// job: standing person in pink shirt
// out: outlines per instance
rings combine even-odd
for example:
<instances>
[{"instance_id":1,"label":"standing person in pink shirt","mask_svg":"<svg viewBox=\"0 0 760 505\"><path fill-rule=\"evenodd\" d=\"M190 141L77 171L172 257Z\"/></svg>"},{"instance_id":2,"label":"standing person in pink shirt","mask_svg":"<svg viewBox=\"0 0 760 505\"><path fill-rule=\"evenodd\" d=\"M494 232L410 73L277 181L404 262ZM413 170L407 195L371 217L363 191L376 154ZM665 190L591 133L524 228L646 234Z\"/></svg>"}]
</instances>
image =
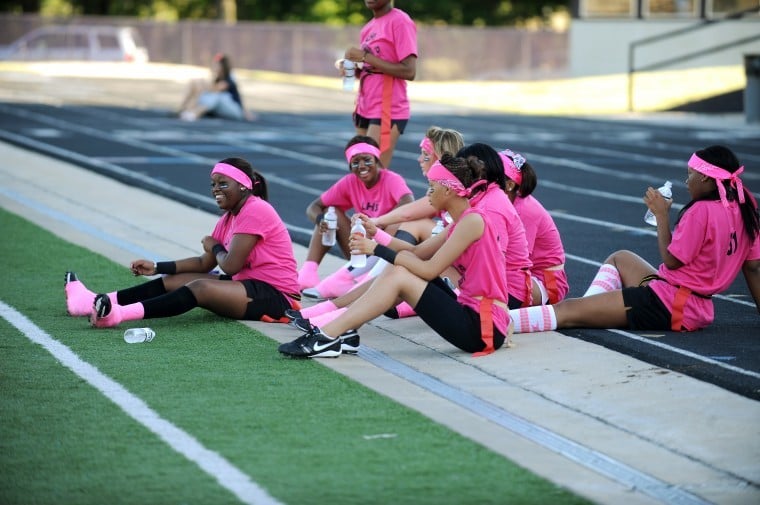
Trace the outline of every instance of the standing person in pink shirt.
<instances>
[{"instance_id":1,"label":"standing person in pink shirt","mask_svg":"<svg viewBox=\"0 0 760 505\"><path fill-rule=\"evenodd\" d=\"M686 185L692 200L681 210L671 234L669 218L670 201L663 198L656 189L649 187L643 200L656 216L658 243L663 262L657 269L632 252L624 250L613 253L600 269L584 297L565 300L557 304L509 311L515 323L515 331L527 332L579 327L602 328L628 328L636 330L694 331L708 326L714 320L714 309L711 296L727 289L742 269L756 306L760 312L760 222L756 200L744 187L740 176L744 168L731 150L723 146L714 145L695 152L688 162Z\"/></svg>"},{"instance_id":2,"label":"standing person in pink shirt","mask_svg":"<svg viewBox=\"0 0 760 505\"><path fill-rule=\"evenodd\" d=\"M90 315L90 323L97 327L111 327L125 321L176 316L199 306L227 318L270 321L280 319L286 309L300 307L295 258L289 233L276 211L267 201L267 187L265 179L245 160L240 158L227 158L216 164L211 172L211 192L223 213L211 234L202 239L203 252L199 256L157 263L151 260L139 259L132 262L131 269L134 275L151 276L159 274L163 276L133 287L98 295L86 288L73 272L66 272L65 289L68 312L74 316ZM219 266L225 273L220 275L211 271Z\"/></svg>"},{"instance_id":3,"label":"standing person in pink shirt","mask_svg":"<svg viewBox=\"0 0 760 505\"><path fill-rule=\"evenodd\" d=\"M406 81L414 80L416 74L417 44L416 25L404 11L393 7L391 0L365 0L365 4L373 13L373 17L362 29L360 35L360 47L351 47L345 51L344 58L363 65L356 70L360 84L353 118L357 134L370 136L378 142L382 153L380 157L383 167L389 167L398 138L403 133L410 116L410 109Z\"/></svg>"},{"instance_id":4,"label":"standing person in pink shirt","mask_svg":"<svg viewBox=\"0 0 760 505\"><path fill-rule=\"evenodd\" d=\"M317 267L331 247L322 245L321 236L327 228L323 220L324 214L330 206L335 207L338 216L337 241L346 259L350 256L349 237L351 224L346 212L352 209L370 217L382 215L399 206L413 201L413 195L402 176L382 167L379 146L372 137L357 135L348 142L345 149L345 155L350 172L335 183L309 205L306 212L308 218L316 224L310 241L307 257L298 274L299 288L303 290L314 288L320 297L329 297L332 290L327 284L336 285L335 289L341 288L341 294L348 290L341 287L347 283L353 287L354 277L346 266L320 283Z\"/></svg>"},{"instance_id":5,"label":"standing person in pink shirt","mask_svg":"<svg viewBox=\"0 0 760 505\"><path fill-rule=\"evenodd\" d=\"M504 257L489 212L470 206L470 197L485 188L483 163L446 154L426 173L429 180L428 198L435 209L447 211L454 220L446 231L418 246L418 251L396 251L367 238L353 238L351 248L354 253L374 254L390 264L366 292L342 314L321 328L313 327L302 336L279 347L279 352L294 358L319 357L337 357L342 353L344 343L355 351L360 343L357 328L381 314L401 299L413 306L420 317L445 339L462 350L480 355L488 354L501 347L508 338L509 322L507 311L507 286ZM461 275L458 294L454 293L438 276L449 266L453 266Z\"/></svg>"},{"instance_id":6,"label":"standing person in pink shirt","mask_svg":"<svg viewBox=\"0 0 760 505\"><path fill-rule=\"evenodd\" d=\"M502 159L507 180L506 185L506 192L524 225L529 253L532 264L530 271L533 279L533 293L531 305L554 304L565 298L569 290L569 285L564 267L565 261L565 253L559 232L551 216L536 198L532 194L537 185L537 177L532 165L520 154L507 149L499 153Z\"/></svg>"}]
</instances>

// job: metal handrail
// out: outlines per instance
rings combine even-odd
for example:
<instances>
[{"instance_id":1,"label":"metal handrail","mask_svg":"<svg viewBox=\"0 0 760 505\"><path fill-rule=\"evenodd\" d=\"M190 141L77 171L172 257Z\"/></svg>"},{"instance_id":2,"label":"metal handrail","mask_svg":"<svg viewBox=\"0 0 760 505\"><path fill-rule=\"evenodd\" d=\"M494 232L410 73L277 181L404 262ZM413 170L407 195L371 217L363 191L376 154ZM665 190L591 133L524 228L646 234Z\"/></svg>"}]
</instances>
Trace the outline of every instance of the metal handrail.
<instances>
[{"instance_id":1,"label":"metal handrail","mask_svg":"<svg viewBox=\"0 0 760 505\"><path fill-rule=\"evenodd\" d=\"M714 46L708 49L683 55L640 67L635 69L635 50L642 46L669 39L691 32L699 30L725 21L739 19L748 14L760 12L760 6L731 13L718 19L707 19L695 24L669 32L648 37L631 42L628 49L628 111L633 112L633 74L638 71L652 70L666 67L672 64L681 62L717 52L760 39L760 35L748 37Z\"/></svg>"}]
</instances>

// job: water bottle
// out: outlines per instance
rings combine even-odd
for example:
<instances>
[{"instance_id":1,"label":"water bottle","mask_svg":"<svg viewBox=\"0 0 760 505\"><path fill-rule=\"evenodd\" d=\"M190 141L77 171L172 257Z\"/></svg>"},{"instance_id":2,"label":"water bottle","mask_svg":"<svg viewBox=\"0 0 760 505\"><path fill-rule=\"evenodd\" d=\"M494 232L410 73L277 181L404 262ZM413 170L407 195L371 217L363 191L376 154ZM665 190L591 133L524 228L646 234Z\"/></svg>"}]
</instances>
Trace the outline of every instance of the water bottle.
<instances>
[{"instance_id":1,"label":"water bottle","mask_svg":"<svg viewBox=\"0 0 760 505\"><path fill-rule=\"evenodd\" d=\"M672 185L671 181L666 181L658 190L663 197L668 200L672 200ZM657 226L656 216L652 212L651 210L647 209L644 219L646 223L653 226Z\"/></svg>"},{"instance_id":2,"label":"water bottle","mask_svg":"<svg viewBox=\"0 0 760 505\"><path fill-rule=\"evenodd\" d=\"M124 338L125 342L130 343L134 343L151 342L155 336L155 332L150 328L144 327L146 328L135 328L129 329L124 332Z\"/></svg>"},{"instance_id":3,"label":"water bottle","mask_svg":"<svg viewBox=\"0 0 760 505\"><path fill-rule=\"evenodd\" d=\"M327 225L327 231L322 233L322 245L327 246L334 246L336 243L337 215L334 206L329 206L327 211L324 216L324 220Z\"/></svg>"},{"instance_id":4,"label":"water bottle","mask_svg":"<svg viewBox=\"0 0 760 505\"><path fill-rule=\"evenodd\" d=\"M362 223L360 219L356 219L355 223L352 227L350 232L352 237L366 237L366 230ZM350 261L350 266L354 268L361 268L366 266L366 254L352 254Z\"/></svg>"},{"instance_id":5,"label":"water bottle","mask_svg":"<svg viewBox=\"0 0 760 505\"><path fill-rule=\"evenodd\" d=\"M431 235L432 236L436 236L441 232L442 232L444 228L443 221L440 219L435 219L435 224L432 230Z\"/></svg>"},{"instance_id":6,"label":"water bottle","mask_svg":"<svg viewBox=\"0 0 760 505\"><path fill-rule=\"evenodd\" d=\"M355 62L348 59L344 59L343 62L344 75L343 80L343 89L346 91L353 91L354 87L355 75Z\"/></svg>"}]
</instances>

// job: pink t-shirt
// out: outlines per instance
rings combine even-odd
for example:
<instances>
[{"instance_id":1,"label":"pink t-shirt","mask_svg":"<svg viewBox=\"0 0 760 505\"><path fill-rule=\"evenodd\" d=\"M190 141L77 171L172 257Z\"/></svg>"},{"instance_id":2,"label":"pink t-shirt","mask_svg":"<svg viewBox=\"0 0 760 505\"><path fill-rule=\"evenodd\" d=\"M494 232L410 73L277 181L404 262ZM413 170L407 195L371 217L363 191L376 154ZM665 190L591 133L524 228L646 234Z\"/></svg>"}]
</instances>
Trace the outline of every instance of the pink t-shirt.
<instances>
[{"instance_id":1,"label":"pink t-shirt","mask_svg":"<svg viewBox=\"0 0 760 505\"><path fill-rule=\"evenodd\" d=\"M377 217L388 212L397 206L400 199L406 195L413 195L402 176L387 169L379 169L379 179L373 187L368 189L360 179L352 173L345 175L321 195L321 201L326 206L334 206L345 212L349 209L366 214L369 217Z\"/></svg>"},{"instance_id":2,"label":"pink t-shirt","mask_svg":"<svg viewBox=\"0 0 760 505\"><path fill-rule=\"evenodd\" d=\"M260 238L251 251L245 264L241 270L232 276L233 280L243 280L250 279L264 281L286 294L297 294L300 290L297 280L297 265L294 255L291 239L287 230L279 215L269 203L255 196L250 196L236 216L227 211L218 221L211 235L228 249L234 234L256 235Z\"/></svg>"},{"instance_id":3,"label":"pink t-shirt","mask_svg":"<svg viewBox=\"0 0 760 505\"><path fill-rule=\"evenodd\" d=\"M486 191L476 194L471 201L471 206L485 209L494 220L494 225L500 230L505 230L507 239L503 246L506 260L506 272L510 294L515 298L522 301L528 301L532 287L530 283L530 270L532 266L529 253L525 228L514 206L502 189L496 183L490 183ZM509 247L505 248L508 242Z\"/></svg>"},{"instance_id":4,"label":"pink t-shirt","mask_svg":"<svg viewBox=\"0 0 760 505\"><path fill-rule=\"evenodd\" d=\"M458 302L478 312L481 301L478 297L497 300L502 305L494 304L492 308L493 325L506 336L509 319L508 311L504 309L508 302L508 284L505 267L506 263L502 249L507 247L504 239L498 236L497 231L498 226L494 226L491 217L486 209L471 207L462 214L461 218L471 213L475 213L481 216L485 223L483 235L467 247L452 265L461 275L458 285L460 291L457 297ZM450 237L457 225L458 221L447 227L447 237Z\"/></svg>"},{"instance_id":5,"label":"pink t-shirt","mask_svg":"<svg viewBox=\"0 0 760 505\"><path fill-rule=\"evenodd\" d=\"M417 55L417 43L416 26L410 17L402 10L394 8L379 18L372 18L362 29L360 35L361 48L370 52L379 58L392 63L398 63L410 55ZM368 70L361 74L360 92L357 98L357 113L368 119L381 119L383 87L384 75L370 73L375 69L365 62L363 69ZM395 119L408 119L410 115L410 108L407 93L407 85L406 80L393 77L391 117Z\"/></svg>"},{"instance_id":6,"label":"pink t-shirt","mask_svg":"<svg viewBox=\"0 0 760 505\"><path fill-rule=\"evenodd\" d=\"M540 280L546 285L545 278L545 270L550 268L565 264L565 253L559 232L551 216L537 199L531 195L523 198L518 196L513 203L515 208L523 223L525 230L528 250L533 264L531 271L532 275ZM565 270L563 269L552 270L557 289L558 300L552 300L553 304L562 299L568 294L569 286Z\"/></svg>"},{"instance_id":7,"label":"pink t-shirt","mask_svg":"<svg viewBox=\"0 0 760 505\"><path fill-rule=\"evenodd\" d=\"M679 286L684 286L696 293L707 296L725 291L735 279L745 261L760 259L760 238L751 243L745 231L739 207L736 202L730 202L727 210L719 200L703 200L695 203L684 213L673 231L672 238L668 251L684 264L679 269L669 269L663 264L659 266L658 274L663 280L655 280L648 284L671 312L675 295ZM691 331L705 327L714 320L713 300L692 295L688 297L684 309L683 326Z\"/></svg>"}]
</instances>

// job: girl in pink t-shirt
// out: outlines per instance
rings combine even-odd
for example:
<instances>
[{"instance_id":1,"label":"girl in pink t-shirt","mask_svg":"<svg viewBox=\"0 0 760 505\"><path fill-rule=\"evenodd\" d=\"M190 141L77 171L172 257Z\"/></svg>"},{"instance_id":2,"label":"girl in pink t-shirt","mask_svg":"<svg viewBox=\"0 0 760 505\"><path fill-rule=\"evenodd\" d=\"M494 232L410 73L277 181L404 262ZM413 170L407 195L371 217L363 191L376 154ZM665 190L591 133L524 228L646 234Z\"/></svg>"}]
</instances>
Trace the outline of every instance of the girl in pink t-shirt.
<instances>
[{"instance_id":1,"label":"girl in pink t-shirt","mask_svg":"<svg viewBox=\"0 0 760 505\"><path fill-rule=\"evenodd\" d=\"M247 161L239 158L228 158L216 164L211 173L211 192L223 214L211 234L202 239L203 251L200 256L165 262L139 259L132 262L131 269L134 275L165 275L140 285L105 294L96 294L86 288L73 272L66 272L65 287L68 311L72 316L89 315L91 324L97 327L113 327L124 321L175 316L200 306L224 317L251 320L279 320L287 309L300 307L296 265L289 233L275 210L267 201L267 182ZM219 266L226 274L212 272Z\"/></svg>"},{"instance_id":2,"label":"girl in pink t-shirt","mask_svg":"<svg viewBox=\"0 0 760 505\"><path fill-rule=\"evenodd\" d=\"M682 209L671 233L668 213L671 203L652 187L648 188L643 200L656 217L658 242L663 262L657 269L630 251L617 251L606 260L583 298L565 300L554 306L533 307L511 312L517 331L526 332L575 327L624 328L639 330L694 331L705 327L713 321L713 307L711 296L728 288L738 274L742 270L756 305L760 311L760 221L756 202L739 177L744 169L732 151L725 147L716 145L697 151L688 162L686 185L692 200Z\"/></svg>"},{"instance_id":3,"label":"girl in pink t-shirt","mask_svg":"<svg viewBox=\"0 0 760 505\"><path fill-rule=\"evenodd\" d=\"M507 180L506 193L513 204L524 226L532 266L530 270L533 284L531 305L554 304L565 298L569 290L567 276L564 268L565 260L564 249L559 232L551 216L536 198L531 196L537 185L537 177L532 165L520 154L507 149L499 153L502 159Z\"/></svg>"},{"instance_id":4,"label":"girl in pink t-shirt","mask_svg":"<svg viewBox=\"0 0 760 505\"><path fill-rule=\"evenodd\" d=\"M281 353L294 357L333 357L342 354L342 341L349 339L358 340L357 328L382 314L400 298L414 307L420 317L441 336L460 349L480 355L490 353L503 345L509 332L509 318L507 312L507 286L504 255L487 211L470 206L470 197L485 187L483 163L455 157L447 154L428 171L430 185L428 197L433 206L450 214L454 220L448 231L426 241L413 252L408 250L397 251L368 238L352 238L352 252L374 254L394 266L386 268L365 294L334 320L319 328L312 328L299 338L278 347ZM451 265L460 273L459 294L454 293L438 276ZM390 246L397 248L409 246L393 238Z\"/></svg>"},{"instance_id":5,"label":"girl in pink t-shirt","mask_svg":"<svg viewBox=\"0 0 760 505\"><path fill-rule=\"evenodd\" d=\"M323 220L324 214L330 206L335 207L338 219L336 236L338 245L347 259L351 255L348 244L351 225L347 214L349 210L372 217L380 216L399 206L413 201L413 195L402 176L392 171L384 169L380 161L380 154L377 142L372 137L357 135L346 144L345 154L350 172L335 183L309 205L306 212L308 217L316 224L312 234L306 259L298 274L299 289L304 290L317 287L320 281L317 271L319 264L331 247L322 245L322 235L327 229L327 225ZM353 278L345 280L353 283Z\"/></svg>"},{"instance_id":6,"label":"girl in pink t-shirt","mask_svg":"<svg viewBox=\"0 0 760 505\"><path fill-rule=\"evenodd\" d=\"M344 58L363 65L356 70L360 83L354 115L354 122L357 134L371 136L378 141L382 153L380 158L384 167L389 167L398 138L403 132L410 116L410 111L406 81L414 80L416 73L417 47L416 25L404 11L393 7L390 0L375 0L370 7L373 12L373 17L362 29L360 35L360 47L352 47L346 50Z\"/></svg>"}]
</instances>

